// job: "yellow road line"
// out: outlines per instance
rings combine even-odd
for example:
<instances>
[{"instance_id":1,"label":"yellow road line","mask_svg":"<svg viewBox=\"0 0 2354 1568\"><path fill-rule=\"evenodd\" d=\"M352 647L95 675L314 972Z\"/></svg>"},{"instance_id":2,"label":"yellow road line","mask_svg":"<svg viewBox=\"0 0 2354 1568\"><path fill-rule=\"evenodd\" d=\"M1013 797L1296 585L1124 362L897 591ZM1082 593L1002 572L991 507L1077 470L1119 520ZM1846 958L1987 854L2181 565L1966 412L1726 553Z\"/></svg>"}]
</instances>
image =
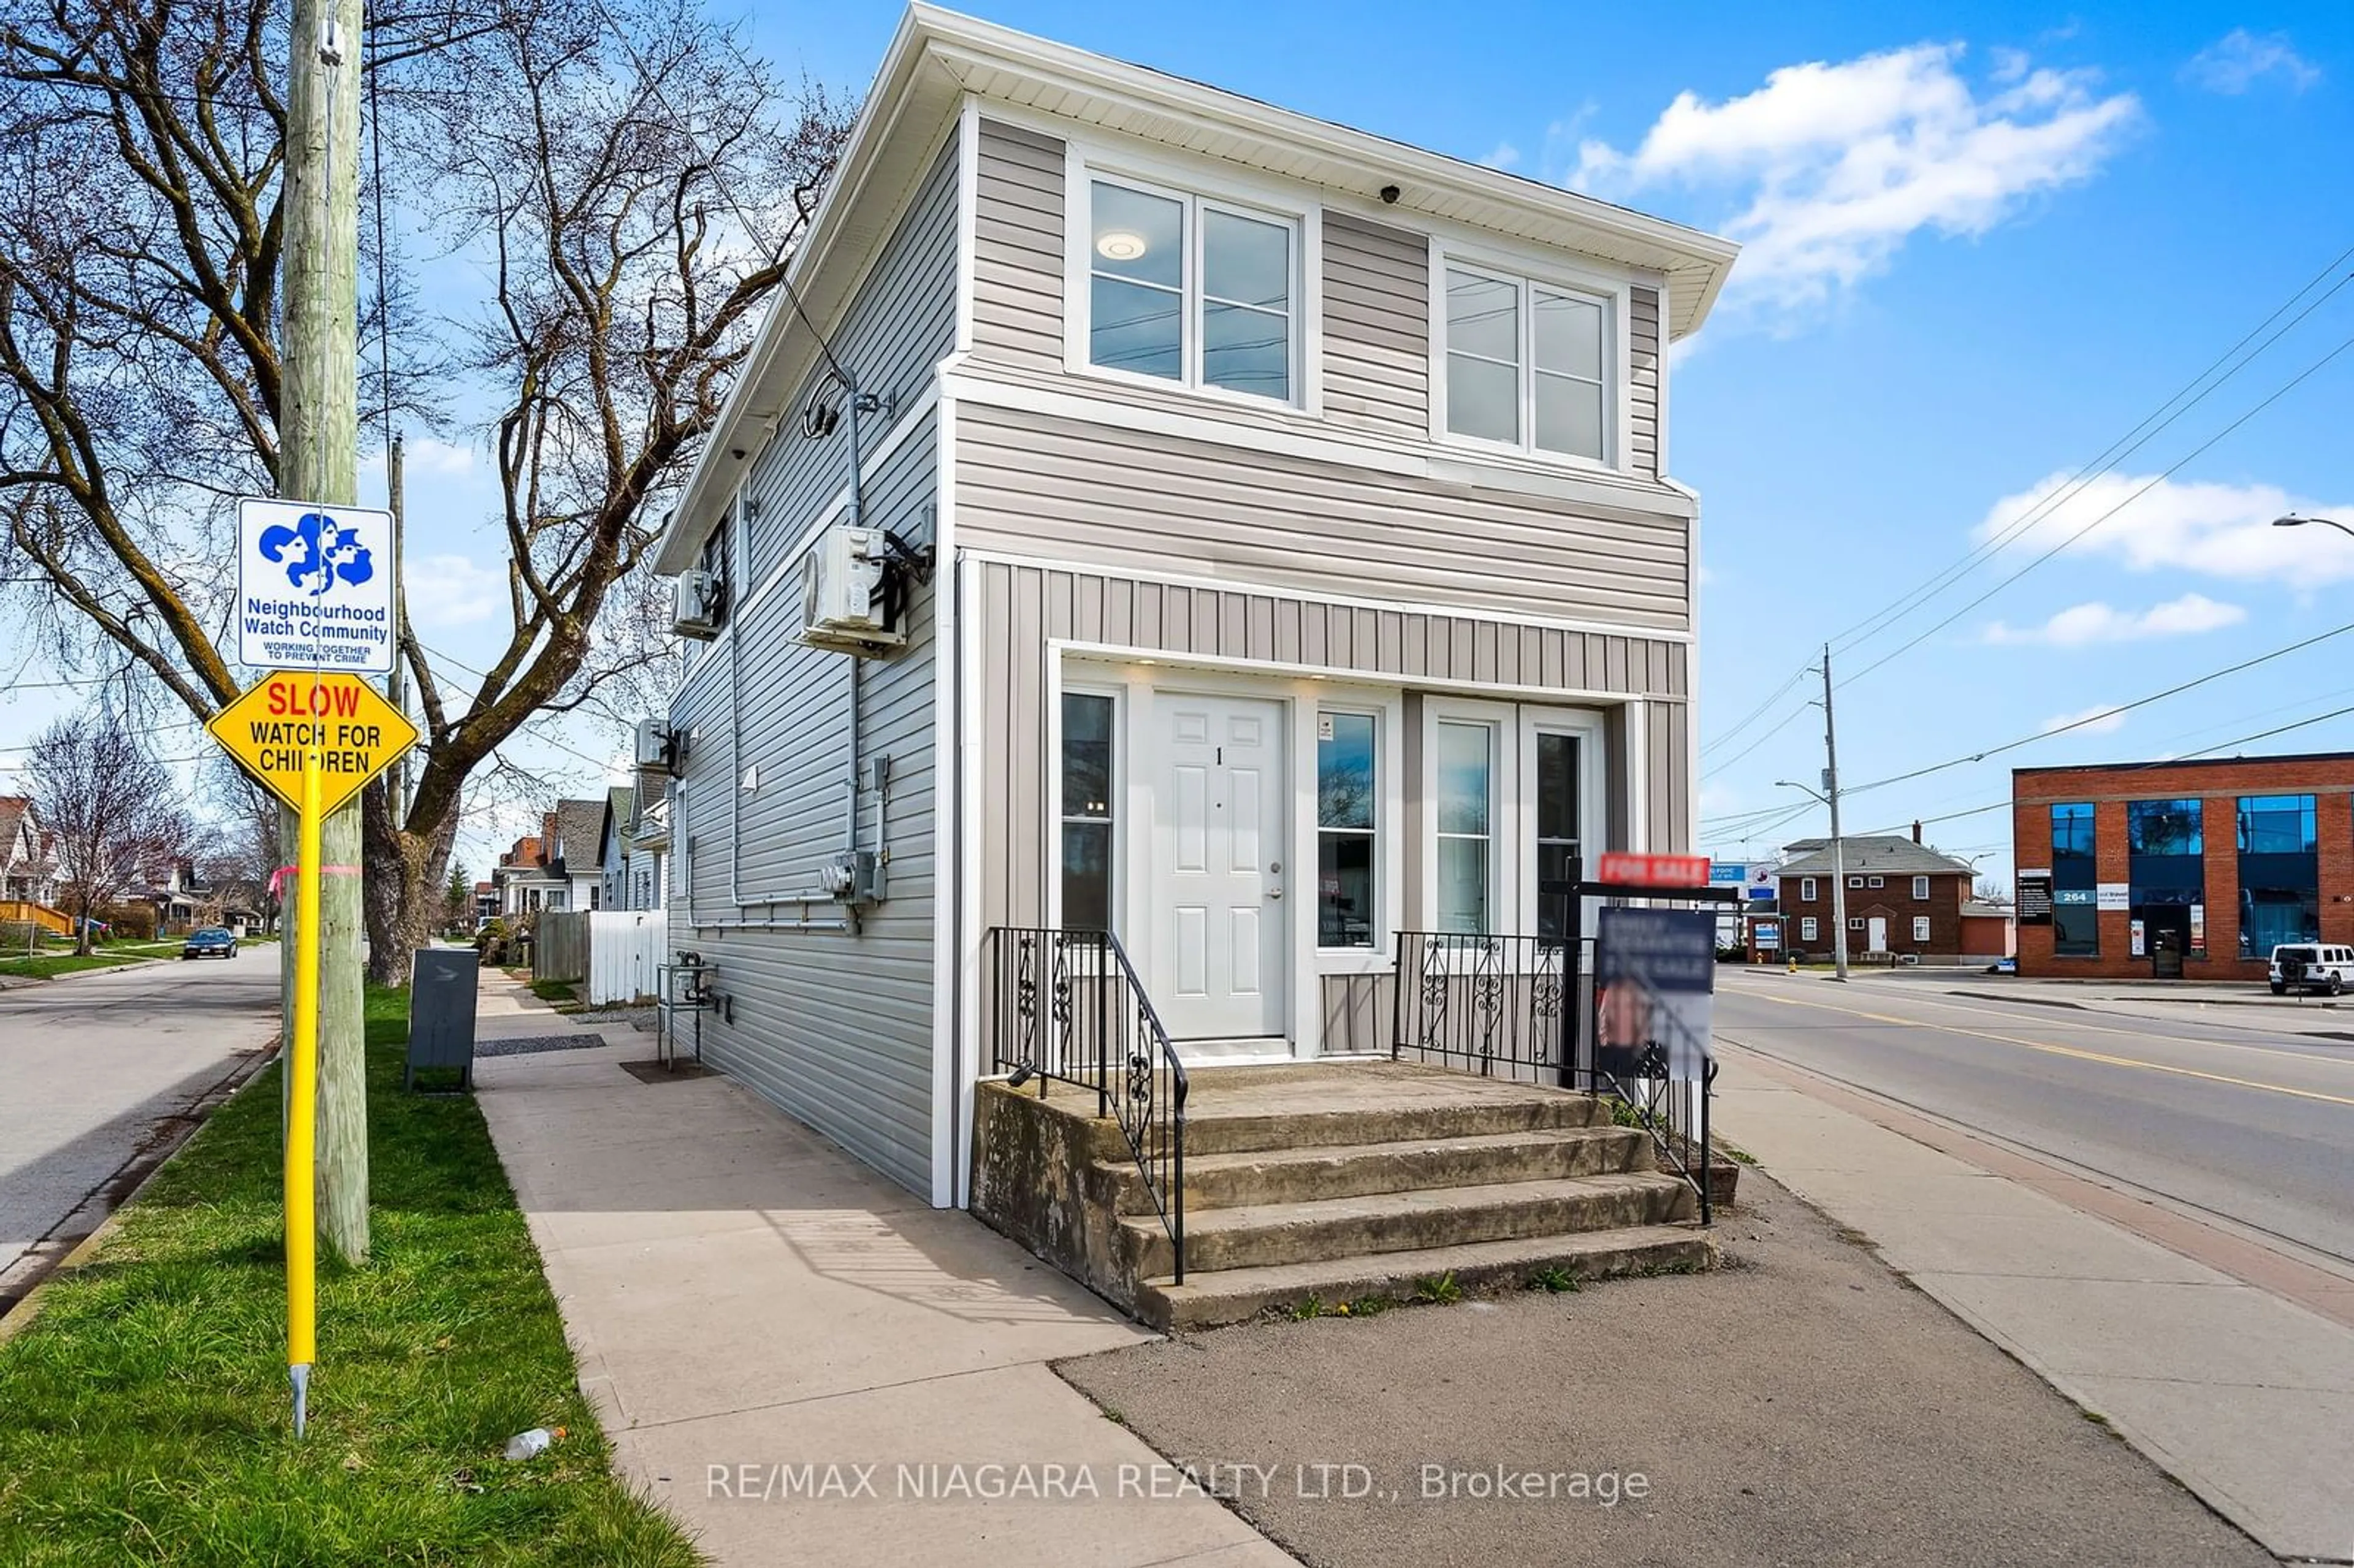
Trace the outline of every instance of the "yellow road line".
<instances>
[{"instance_id":1,"label":"yellow road line","mask_svg":"<svg viewBox=\"0 0 2354 1568\"><path fill-rule=\"evenodd\" d=\"M1986 1031L1892 1016L1798 999L1766 995L1765 999L1789 1006L1811 1008L1902 1027L1916 1027L2004 1044L2033 1051L2104 1065L2135 1068L2286 1096L2327 1104L2354 1107L2354 1097L2246 1079L2239 1077L1991 1033Z\"/></svg>"},{"instance_id":2,"label":"yellow road line","mask_svg":"<svg viewBox=\"0 0 2354 1568\"><path fill-rule=\"evenodd\" d=\"M2095 1023L2069 1022L2064 1026L2072 1031L2118 1035L2137 1040L2158 1041L2201 1049L2241 1052L2281 1057L2305 1064L2338 1067L2354 1067L2354 1055L2318 1055L2298 1051L2228 1040L2207 1040ZM1970 1005L1963 1001L1924 996L1915 999L1918 1005L1983 1016L2008 1018L2016 1016L1995 1008ZM1744 991L1740 994L1783 1001L1788 1005L1828 1005L1790 1001L1763 992ZM1909 1019L1887 1021L1917 1023L1921 1021ZM1855 1015L1878 1019L1882 1015L1860 1013ZM2217 1024L2218 1028L2232 1028L2237 1025ZM1925 1027L1945 1027L1926 1023Z\"/></svg>"}]
</instances>

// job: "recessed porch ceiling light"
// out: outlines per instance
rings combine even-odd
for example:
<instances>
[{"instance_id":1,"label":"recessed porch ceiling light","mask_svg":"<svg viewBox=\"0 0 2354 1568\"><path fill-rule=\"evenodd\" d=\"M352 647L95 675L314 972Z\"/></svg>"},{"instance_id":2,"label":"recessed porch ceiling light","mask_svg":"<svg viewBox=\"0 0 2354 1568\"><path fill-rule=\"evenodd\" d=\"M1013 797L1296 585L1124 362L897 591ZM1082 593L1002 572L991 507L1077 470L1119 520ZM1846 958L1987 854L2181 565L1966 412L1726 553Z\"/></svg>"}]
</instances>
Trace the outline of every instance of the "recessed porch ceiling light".
<instances>
[{"instance_id":1,"label":"recessed porch ceiling light","mask_svg":"<svg viewBox=\"0 0 2354 1568\"><path fill-rule=\"evenodd\" d=\"M1099 235L1096 245L1098 254L1107 260L1119 262L1131 261L1143 256L1149 249L1148 243L1142 236L1128 230L1111 230Z\"/></svg>"}]
</instances>

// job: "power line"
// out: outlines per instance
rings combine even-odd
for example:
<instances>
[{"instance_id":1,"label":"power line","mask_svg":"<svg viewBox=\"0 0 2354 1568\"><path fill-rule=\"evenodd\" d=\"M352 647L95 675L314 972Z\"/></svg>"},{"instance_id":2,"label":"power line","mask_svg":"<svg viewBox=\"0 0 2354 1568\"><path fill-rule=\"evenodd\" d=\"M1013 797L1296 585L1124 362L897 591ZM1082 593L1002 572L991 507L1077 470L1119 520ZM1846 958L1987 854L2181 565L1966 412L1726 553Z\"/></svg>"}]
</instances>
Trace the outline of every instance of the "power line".
<instances>
[{"instance_id":1,"label":"power line","mask_svg":"<svg viewBox=\"0 0 2354 1568\"><path fill-rule=\"evenodd\" d=\"M1701 749L1703 754L1724 744L1761 715L1800 681L1812 672L1814 665L1803 664L1744 717L1712 739L1703 741Z\"/></svg>"},{"instance_id":2,"label":"power line","mask_svg":"<svg viewBox=\"0 0 2354 1568\"><path fill-rule=\"evenodd\" d=\"M1850 794L1925 777L1955 767L1980 761L2147 705L2354 631L2352 621L2294 643L2204 674L2135 701L2100 709L2083 717L2040 731L2035 734L1943 762L1849 789Z\"/></svg>"},{"instance_id":3,"label":"power line","mask_svg":"<svg viewBox=\"0 0 2354 1568\"><path fill-rule=\"evenodd\" d=\"M2212 381L2213 373L2354 255L2350 246L2329 261L2281 304L2156 409L1995 537L1978 546L1960 559L1885 609L1834 635L1833 641L1842 652L1868 639L1940 592L2002 548L2165 429L2220 388L2354 280L2354 272L2343 277L2278 331Z\"/></svg>"},{"instance_id":4,"label":"power line","mask_svg":"<svg viewBox=\"0 0 2354 1568\"><path fill-rule=\"evenodd\" d=\"M2354 336L2349 336L2322 357L2143 485L1994 587L1847 679L1850 683L1878 670L1974 610L2067 548L2216 445L2354 346Z\"/></svg>"}]
</instances>

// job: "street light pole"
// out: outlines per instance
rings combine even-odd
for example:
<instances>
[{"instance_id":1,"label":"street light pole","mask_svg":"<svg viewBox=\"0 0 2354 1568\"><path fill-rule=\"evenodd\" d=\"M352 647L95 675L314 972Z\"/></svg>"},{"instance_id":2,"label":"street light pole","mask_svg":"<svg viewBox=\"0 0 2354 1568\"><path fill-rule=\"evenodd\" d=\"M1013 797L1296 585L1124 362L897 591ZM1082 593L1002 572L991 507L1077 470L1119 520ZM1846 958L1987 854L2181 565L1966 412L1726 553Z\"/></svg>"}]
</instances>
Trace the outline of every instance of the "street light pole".
<instances>
[{"instance_id":1,"label":"street light pole","mask_svg":"<svg viewBox=\"0 0 2354 1568\"><path fill-rule=\"evenodd\" d=\"M2303 516L2292 514L2274 519L2272 525L2275 527L2294 527L2310 524L2318 524L2329 526L2354 537L2354 527L2328 517Z\"/></svg>"},{"instance_id":2,"label":"street light pole","mask_svg":"<svg viewBox=\"0 0 2354 1568\"><path fill-rule=\"evenodd\" d=\"M1833 901L1835 978L1844 983L1849 978L1849 935L1846 912L1843 841L1841 835L1839 779L1837 768L1830 649L1825 644L1822 667L1824 694L1826 763L1823 777L1829 818L1833 863Z\"/></svg>"}]
</instances>

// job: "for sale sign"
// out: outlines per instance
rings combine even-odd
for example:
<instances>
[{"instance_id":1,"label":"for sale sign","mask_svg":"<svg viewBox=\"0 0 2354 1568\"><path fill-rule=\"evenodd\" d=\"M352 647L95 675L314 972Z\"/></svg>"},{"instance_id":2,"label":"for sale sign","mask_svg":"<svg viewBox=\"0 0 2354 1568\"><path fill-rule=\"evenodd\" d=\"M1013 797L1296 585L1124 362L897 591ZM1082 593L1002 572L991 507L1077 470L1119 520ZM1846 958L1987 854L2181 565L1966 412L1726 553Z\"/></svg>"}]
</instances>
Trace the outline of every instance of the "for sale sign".
<instances>
[{"instance_id":1,"label":"for sale sign","mask_svg":"<svg viewBox=\"0 0 2354 1568\"><path fill-rule=\"evenodd\" d=\"M1596 880L1606 885L1631 886L1707 887L1711 881L1711 863L1705 855L1655 854L1612 852L1601 854Z\"/></svg>"}]
</instances>

